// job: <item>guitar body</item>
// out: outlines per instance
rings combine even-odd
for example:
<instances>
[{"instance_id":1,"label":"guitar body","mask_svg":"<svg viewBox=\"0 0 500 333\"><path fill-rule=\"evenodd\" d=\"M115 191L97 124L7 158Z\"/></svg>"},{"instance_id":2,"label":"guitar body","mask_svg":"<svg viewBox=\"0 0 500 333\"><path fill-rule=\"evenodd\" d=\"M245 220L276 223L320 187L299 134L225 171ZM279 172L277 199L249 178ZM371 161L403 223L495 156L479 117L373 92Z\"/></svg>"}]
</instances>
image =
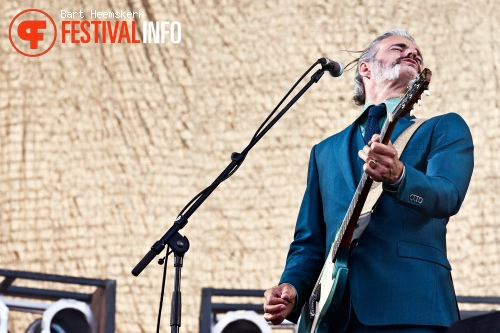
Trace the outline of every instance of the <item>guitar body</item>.
<instances>
[{"instance_id":1,"label":"guitar body","mask_svg":"<svg viewBox=\"0 0 500 333\"><path fill-rule=\"evenodd\" d=\"M322 273L314 288L313 293L308 303L305 304L302 311L298 329L298 333L328 333L329 329L331 325L336 311L337 311L347 286L348 278L348 272L347 263L349 255L349 250L339 249L335 262L331 260L327 260L324 265ZM331 258L331 252L328 257Z\"/></svg>"}]
</instances>

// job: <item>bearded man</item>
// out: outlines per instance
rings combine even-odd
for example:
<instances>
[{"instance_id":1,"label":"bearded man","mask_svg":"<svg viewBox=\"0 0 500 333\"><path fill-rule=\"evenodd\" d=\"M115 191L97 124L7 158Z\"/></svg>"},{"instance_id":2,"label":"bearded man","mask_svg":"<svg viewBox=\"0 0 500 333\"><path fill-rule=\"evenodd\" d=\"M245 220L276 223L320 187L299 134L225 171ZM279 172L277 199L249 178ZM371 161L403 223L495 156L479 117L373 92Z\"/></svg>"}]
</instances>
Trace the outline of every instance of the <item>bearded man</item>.
<instances>
[{"instance_id":1,"label":"bearded man","mask_svg":"<svg viewBox=\"0 0 500 333\"><path fill-rule=\"evenodd\" d=\"M376 182L381 182L383 190L369 223L357 235L349 251L347 287L328 332L366 332L431 333L444 332L459 316L446 248L446 226L450 217L458 212L466 193L473 171L473 144L469 128L459 114L451 113L433 117L424 122L411 138L400 157L390 141L387 145L380 143L378 134L372 134L373 127L382 127L388 115L397 105L423 67L423 56L414 39L404 30L393 29L376 38L362 54L357 63L355 78L355 103L364 106L361 115L347 128L314 146L311 152L306 189L296 224L294 239L290 246L284 271L278 285L265 291L264 318L274 324L280 323L286 318L296 323L304 304L309 299L327 256L328 252L364 172ZM408 114L397 122L391 137L392 143L415 119Z\"/></svg>"}]
</instances>

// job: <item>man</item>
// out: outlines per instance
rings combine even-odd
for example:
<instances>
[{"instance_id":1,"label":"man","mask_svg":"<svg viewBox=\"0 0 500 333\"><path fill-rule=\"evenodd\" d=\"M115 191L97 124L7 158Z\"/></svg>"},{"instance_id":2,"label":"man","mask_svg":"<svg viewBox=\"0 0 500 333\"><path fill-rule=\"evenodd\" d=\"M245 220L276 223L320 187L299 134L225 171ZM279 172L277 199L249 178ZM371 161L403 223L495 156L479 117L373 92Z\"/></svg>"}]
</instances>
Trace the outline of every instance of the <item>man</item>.
<instances>
[{"instance_id":1,"label":"man","mask_svg":"<svg viewBox=\"0 0 500 333\"><path fill-rule=\"evenodd\" d=\"M413 38L403 30L391 30L375 39L363 53L358 61L355 77L355 103L364 106L363 112L351 126L314 146L310 156L307 186L297 222L294 239L290 246L285 269L278 285L265 292L264 318L275 325L286 319L296 322L303 306L308 299L320 272L338 228L345 215L363 171L375 181L382 182L383 190L370 221L350 251L348 287L341 304L340 315L332 325L329 332L396 332L401 333L444 332L459 316L446 250L446 227L449 217L457 213L463 201L471 178L473 166L473 142L468 127L459 115L452 113L434 117L423 123L407 144L400 157L392 145L379 143L379 134L370 135L369 110L372 105L384 104L389 112L394 108L423 67L423 56ZM399 120L391 137L391 143L412 123L412 116L408 115ZM387 110L378 121L379 125L384 123Z\"/></svg>"}]
</instances>

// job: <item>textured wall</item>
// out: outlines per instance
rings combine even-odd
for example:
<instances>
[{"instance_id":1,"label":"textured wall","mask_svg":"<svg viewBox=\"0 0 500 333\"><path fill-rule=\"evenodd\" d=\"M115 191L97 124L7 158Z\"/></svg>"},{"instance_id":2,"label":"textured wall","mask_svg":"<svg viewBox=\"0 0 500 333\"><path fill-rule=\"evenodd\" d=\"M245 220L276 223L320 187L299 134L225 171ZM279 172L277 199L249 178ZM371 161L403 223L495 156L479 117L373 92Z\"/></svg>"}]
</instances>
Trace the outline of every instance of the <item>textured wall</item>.
<instances>
[{"instance_id":1,"label":"textured wall","mask_svg":"<svg viewBox=\"0 0 500 333\"><path fill-rule=\"evenodd\" d=\"M301 74L318 58L325 55L346 64L356 56L344 50L362 50L376 35L396 26L407 29L423 49L426 66L433 70L431 93L416 114L426 117L451 111L459 113L470 125L476 146L476 165L472 182L461 212L449 223L449 252L458 295L500 295L500 240L495 200L500 184L498 151L500 116L500 47L496 32L500 30L500 21L495 0L468 2L452 0L404 1L248 1L162 1L154 0L56 1L1 1L0 46L0 231L0 268L117 280L117 333L154 332L163 268L153 263L137 278L129 273L156 240L166 232L183 206L197 193L212 182L229 162L230 152L243 150L262 121ZM312 145L349 124L360 111L351 101L353 70L338 78L322 77L254 149L238 172L214 192L182 231L192 243L185 259L183 274L183 332L198 332L201 287L266 288L275 284L280 276L305 184L308 156ZM26 8L39 8L49 13L60 27L60 10L142 10L150 21L181 21L183 38L180 44L56 44L50 52L38 58L23 57L9 44L8 29L13 16ZM165 308L162 331L169 331L169 306ZM21 323L11 323L11 331L20 331ZM172 265L167 278L172 282Z\"/></svg>"}]
</instances>

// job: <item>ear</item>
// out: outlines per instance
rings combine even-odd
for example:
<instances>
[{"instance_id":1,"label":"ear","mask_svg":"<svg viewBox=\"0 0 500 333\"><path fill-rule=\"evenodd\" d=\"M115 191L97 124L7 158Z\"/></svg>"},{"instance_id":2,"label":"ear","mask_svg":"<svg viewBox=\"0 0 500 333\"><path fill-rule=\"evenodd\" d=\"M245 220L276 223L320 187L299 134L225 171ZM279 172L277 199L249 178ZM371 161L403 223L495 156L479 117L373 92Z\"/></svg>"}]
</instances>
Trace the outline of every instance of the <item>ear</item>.
<instances>
[{"instance_id":1,"label":"ear","mask_svg":"<svg viewBox=\"0 0 500 333\"><path fill-rule=\"evenodd\" d=\"M368 62L361 62L358 69L360 75L365 78L371 78L371 71L370 66Z\"/></svg>"}]
</instances>

